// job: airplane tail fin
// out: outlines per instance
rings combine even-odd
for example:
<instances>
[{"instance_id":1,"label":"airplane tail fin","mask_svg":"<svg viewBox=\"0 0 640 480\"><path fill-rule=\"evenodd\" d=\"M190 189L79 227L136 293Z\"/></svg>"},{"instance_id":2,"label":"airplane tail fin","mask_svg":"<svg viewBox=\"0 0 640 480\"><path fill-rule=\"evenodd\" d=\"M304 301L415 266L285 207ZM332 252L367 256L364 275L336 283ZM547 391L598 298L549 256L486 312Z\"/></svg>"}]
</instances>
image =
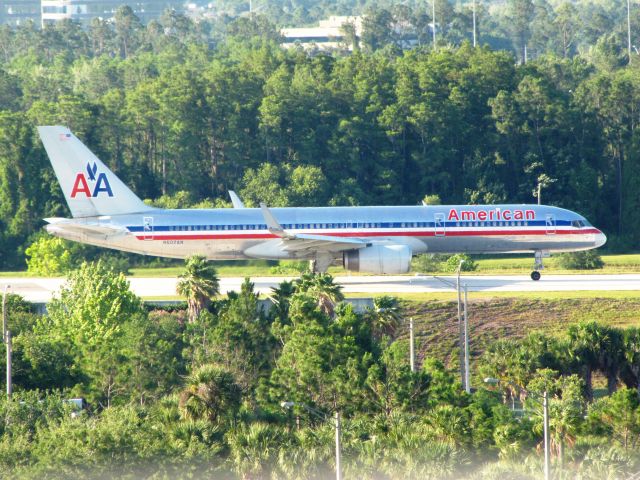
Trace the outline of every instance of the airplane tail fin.
<instances>
[{"instance_id":1,"label":"airplane tail fin","mask_svg":"<svg viewBox=\"0 0 640 480\"><path fill-rule=\"evenodd\" d=\"M60 184L73 217L86 217L144 212L154 209L144 203L99 159L76 137L72 134L68 128L61 126L39 126L38 131Z\"/></svg>"}]
</instances>

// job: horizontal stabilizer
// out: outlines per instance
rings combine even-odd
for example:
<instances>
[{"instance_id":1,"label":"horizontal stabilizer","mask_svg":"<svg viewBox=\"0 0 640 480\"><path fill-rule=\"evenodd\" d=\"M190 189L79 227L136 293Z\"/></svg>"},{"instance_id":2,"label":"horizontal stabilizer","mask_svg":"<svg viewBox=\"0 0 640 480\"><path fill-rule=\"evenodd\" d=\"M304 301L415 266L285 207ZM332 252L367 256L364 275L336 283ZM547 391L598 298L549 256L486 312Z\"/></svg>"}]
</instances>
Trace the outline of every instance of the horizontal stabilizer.
<instances>
[{"instance_id":1,"label":"horizontal stabilizer","mask_svg":"<svg viewBox=\"0 0 640 480\"><path fill-rule=\"evenodd\" d=\"M125 227L105 224L89 223L77 222L69 219L59 218L49 218L44 220L50 223L46 228L49 233L62 238L73 239L70 237L77 237L83 235L90 237L111 238L123 236L129 233Z\"/></svg>"}]
</instances>

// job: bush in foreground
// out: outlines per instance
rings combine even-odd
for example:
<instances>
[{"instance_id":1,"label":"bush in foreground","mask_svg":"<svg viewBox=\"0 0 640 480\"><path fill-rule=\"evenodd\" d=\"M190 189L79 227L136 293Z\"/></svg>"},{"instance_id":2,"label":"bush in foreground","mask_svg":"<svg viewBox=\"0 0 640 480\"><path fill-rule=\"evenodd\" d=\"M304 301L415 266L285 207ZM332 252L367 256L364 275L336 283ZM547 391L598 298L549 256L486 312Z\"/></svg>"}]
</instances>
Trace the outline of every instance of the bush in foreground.
<instances>
[{"instance_id":1,"label":"bush in foreground","mask_svg":"<svg viewBox=\"0 0 640 480\"><path fill-rule=\"evenodd\" d=\"M588 251L571 252L558 255L557 263L560 268L571 270L589 270L600 269L604 267L604 262L599 254L596 250L586 250Z\"/></svg>"}]
</instances>

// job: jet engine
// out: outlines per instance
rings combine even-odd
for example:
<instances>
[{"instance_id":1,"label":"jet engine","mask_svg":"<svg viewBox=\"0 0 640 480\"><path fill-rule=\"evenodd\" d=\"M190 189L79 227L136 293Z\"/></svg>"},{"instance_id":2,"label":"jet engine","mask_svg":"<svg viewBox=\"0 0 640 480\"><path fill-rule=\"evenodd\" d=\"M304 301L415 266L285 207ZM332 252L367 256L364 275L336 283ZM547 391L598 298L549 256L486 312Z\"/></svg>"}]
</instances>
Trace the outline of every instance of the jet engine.
<instances>
[{"instance_id":1,"label":"jet engine","mask_svg":"<svg viewBox=\"0 0 640 480\"><path fill-rule=\"evenodd\" d=\"M374 245L360 249L349 251L343 253L343 265L346 270L379 274L402 274L408 272L410 268L410 263L412 256L412 251L410 247L406 245Z\"/></svg>"}]
</instances>

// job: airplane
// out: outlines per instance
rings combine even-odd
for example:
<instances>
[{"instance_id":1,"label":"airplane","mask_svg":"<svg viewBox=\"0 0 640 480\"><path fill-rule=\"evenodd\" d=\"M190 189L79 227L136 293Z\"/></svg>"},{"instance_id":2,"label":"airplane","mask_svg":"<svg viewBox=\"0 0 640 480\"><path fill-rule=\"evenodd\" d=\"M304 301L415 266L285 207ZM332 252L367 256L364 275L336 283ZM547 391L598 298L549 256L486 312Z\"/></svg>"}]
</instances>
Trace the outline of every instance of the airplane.
<instances>
[{"instance_id":1,"label":"airplane","mask_svg":"<svg viewBox=\"0 0 640 480\"><path fill-rule=\"evenodd\" d=\"M508 254L515 253L534 253L532 280L539 280L544 258L555 252L570 252L596 248L606 243L606 236L578 213L552 206L523 204L333 207L270 208L264 204L257 208L246 208L238 196L230 191L233 208L211 209L162 209L147 205L139 198L67 128L62 126L39 126L38 130L73 218L47 218L46 230L52 235L74 241L129 252L161 257L185 258L198 253L211 260L248 259L305 259L314 262L316 271L323 272L332 264L341 260L345 270L378 274L403 274L409 271L412 256L424 253Z\"/></svg>"}]
</instances>

